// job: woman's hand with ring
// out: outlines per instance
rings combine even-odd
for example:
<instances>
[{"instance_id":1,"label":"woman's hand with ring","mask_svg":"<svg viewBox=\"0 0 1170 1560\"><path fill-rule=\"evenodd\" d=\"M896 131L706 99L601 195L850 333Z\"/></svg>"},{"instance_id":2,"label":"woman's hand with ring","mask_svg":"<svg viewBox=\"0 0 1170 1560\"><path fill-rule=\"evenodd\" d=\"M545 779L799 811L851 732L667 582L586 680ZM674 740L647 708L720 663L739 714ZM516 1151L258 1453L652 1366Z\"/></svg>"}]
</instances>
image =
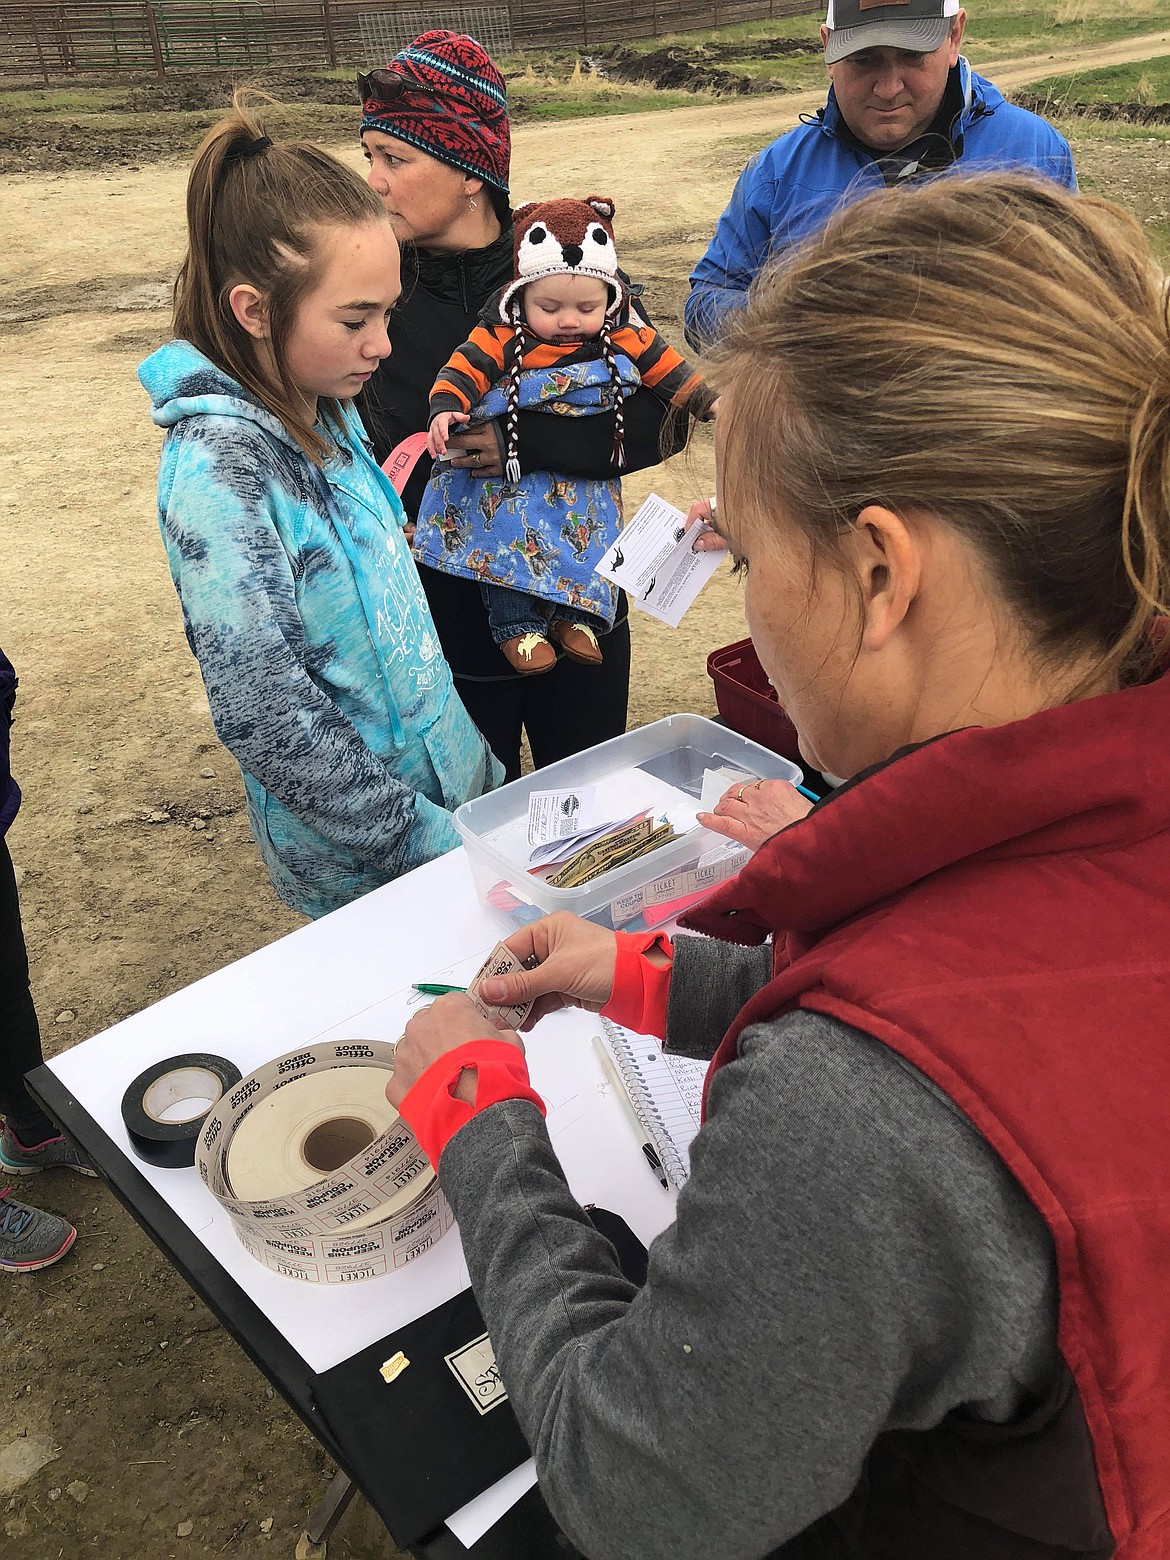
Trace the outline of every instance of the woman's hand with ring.
<instances>
[{"instance_id":1,"label":"woman's hand with ring","mask_svg":"<svg viewBox=\"0 0 1170 1560\"><path fill-rule=\"evenodd\" d=\"M492 1039L504 1040L524 1049L522 1040L514 1030L498 1028L484 1018L471 1000L462 993L451 993L439 997L410 1019L401 1038L395 1043L392 1075L385 1091L390 1104L398 1108L405 1096L430 1065L447 1053L475 1040ZM468 1103L474 1103L475 1080L465 1071L455 1092Z\"/></svg>"},{"instance_id":2,"label":"woman's hand with ring","mask_svg":"<svg viewBox=\"0 0 1170 1560\"><path fill-rule=\"evenodd\" d=\"M732 786L717 803L713 812L696 814L698 822L710 830L755 850L775 834L806 816L814 805L786 780L759 780Z\"/></svg>"},{"instance_id":3,"label":"woman's hand with ring","mask_svg":"<svg viewBox=\"0 0 1170 1560\"><path fill-rule=\"evenodd\" d=\"M490 421L465 427L451 433L448 442L448 455L452 467L474 470L478 477L497 477L503 474L502 456L494 422Z\"/></svg>"}]
</instances>

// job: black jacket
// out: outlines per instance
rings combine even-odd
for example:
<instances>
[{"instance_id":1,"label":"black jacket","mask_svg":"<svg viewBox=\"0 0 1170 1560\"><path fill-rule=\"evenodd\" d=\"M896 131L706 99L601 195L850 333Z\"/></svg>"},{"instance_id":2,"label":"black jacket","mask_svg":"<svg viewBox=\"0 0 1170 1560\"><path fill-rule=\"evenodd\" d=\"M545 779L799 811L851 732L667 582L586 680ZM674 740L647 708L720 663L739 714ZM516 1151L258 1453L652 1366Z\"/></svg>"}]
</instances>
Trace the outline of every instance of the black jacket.
<instances>
[{"instance_id":1,"label":"black jacket","mask_svg":"<svg viewBox=\"0 0 1170 1560\"><path fill-rule=\"evenodd\" d=\"M0 650L0 839L4 835L14 818L20 802L20 791L11 774L9 757L10 747L9 731L12 721L12 712L16 696L17 681L14 668Z\"/></svg>"}]
</instances>

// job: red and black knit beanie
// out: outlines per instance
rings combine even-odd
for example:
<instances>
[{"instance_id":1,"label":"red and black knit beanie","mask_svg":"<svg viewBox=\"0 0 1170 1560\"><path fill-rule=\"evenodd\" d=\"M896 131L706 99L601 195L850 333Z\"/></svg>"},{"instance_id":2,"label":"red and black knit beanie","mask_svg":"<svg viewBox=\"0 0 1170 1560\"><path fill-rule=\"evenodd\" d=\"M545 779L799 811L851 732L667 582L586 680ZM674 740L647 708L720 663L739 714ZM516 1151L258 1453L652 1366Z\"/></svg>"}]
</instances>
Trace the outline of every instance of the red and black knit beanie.
<instances>
[{"instance_id":1,"label":"red and black knit beanie","mask_svg":"<svg viewBox=\"0 0 1170 1560\"><path fill-rule=\"evenodd\" d=\"M397 138L505 193L509 188L510 136L505 82L485 49L473 38L445 30L431 30L419 36L383 69L358 78L364 95L360 131L375 130Z\"/></svg>"}]
</instances>

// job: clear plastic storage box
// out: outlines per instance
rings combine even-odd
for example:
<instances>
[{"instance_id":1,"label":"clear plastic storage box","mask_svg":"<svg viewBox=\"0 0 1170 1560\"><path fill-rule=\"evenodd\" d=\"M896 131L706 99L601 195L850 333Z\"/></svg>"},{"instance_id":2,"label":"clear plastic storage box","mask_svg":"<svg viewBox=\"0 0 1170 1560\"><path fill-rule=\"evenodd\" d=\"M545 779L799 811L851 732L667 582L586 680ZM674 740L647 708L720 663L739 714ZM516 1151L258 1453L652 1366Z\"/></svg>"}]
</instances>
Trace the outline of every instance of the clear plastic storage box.
<instances>
[{"instance_id":1,"label":"clear plastic storage box","mask_svg":"<svg viewBox=\"0 0 1170 1560\"><path fill-rule=\"evenodd\" d=\"M702 716L678 713L561 761L460 806L454 814L455 825L464 841L480 901L514 927L563 908L606 926L638 930L665 922L698 901L743 864L749 853L694 822L707 772L734 769L752 778L801 780L801 771L794 763ZM595 822L618 821L646 808L659 817L668 817L681 837L575 888L558 888L528 870L532 848L528 838L529 799L534 792L569 790L594 787Z\"/></svg>"}]
</instances>

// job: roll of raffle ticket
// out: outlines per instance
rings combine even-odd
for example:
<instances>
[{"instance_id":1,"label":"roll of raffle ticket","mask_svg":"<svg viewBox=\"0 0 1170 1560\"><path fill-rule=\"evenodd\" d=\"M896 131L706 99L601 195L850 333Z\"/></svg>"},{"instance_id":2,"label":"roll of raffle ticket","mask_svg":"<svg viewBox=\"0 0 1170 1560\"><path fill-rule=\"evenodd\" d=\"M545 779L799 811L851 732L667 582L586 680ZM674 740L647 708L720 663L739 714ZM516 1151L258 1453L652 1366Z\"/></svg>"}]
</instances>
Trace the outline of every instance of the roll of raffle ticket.
<instances>
[{"instance_id":1,"label":"roll of raffle ticket","mask_svg":"<svg viewBox=\"0 0 1170 1560\"><path fill-rule=\"evenodd\" d=\"M227 1213L244 1248L272 1272L310 1283L347 1283L371 1278L404 1267L427 1250L454 1224L453 1214L415 1137L384 1096L393 1065L393 1046L375 1041L351 1040L314 1044L264 1064L222 1097L203 1123L195 1160L204 1183Z\"/></svg>"}]
</instances>

